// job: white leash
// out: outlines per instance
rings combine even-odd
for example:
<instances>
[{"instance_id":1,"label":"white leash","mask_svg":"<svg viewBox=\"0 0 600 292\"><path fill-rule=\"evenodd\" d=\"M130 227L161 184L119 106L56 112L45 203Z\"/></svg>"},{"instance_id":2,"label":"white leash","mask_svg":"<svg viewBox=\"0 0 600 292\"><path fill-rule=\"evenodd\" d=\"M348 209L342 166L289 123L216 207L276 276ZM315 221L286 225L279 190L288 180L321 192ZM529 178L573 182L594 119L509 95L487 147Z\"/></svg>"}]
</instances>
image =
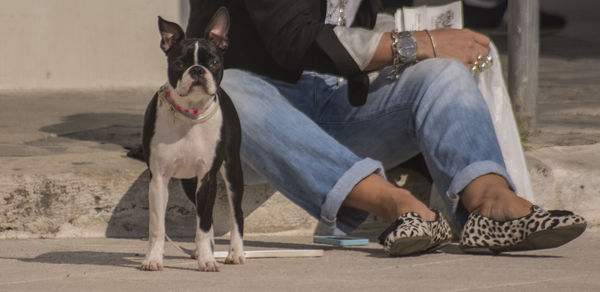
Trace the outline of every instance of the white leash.
<instances>
[{"instance_id":1,"label":"white leash","mask_svg":"<svg viewBox=\"0 0 600 292\"><path fill-rule=\"evenodd\" d=\"M172 244L176 249L182 253L187 255L192 256L192 254L185 251L167 235L165 233L165 236L168 242Z\"/></svg>"},{"instance_id":2,"label":"white leash","mask_svg":"<svg viewBox=\"0 0 600 292\"><path fill-rule=\"evenodd\" d=\"M273 250L261 250L245 251L244 254L246 258L289 258L312 257L321 257L325 254L323 249L275 249ZM176 243L167 235L165 235L167 241L173 245L177 250L183 254L187 255L192 256L192 254L186 251ZM223 259L227 257L228 253L227 251L215 251L213 255L218 259Z\"/></svg>"}]
</instances>

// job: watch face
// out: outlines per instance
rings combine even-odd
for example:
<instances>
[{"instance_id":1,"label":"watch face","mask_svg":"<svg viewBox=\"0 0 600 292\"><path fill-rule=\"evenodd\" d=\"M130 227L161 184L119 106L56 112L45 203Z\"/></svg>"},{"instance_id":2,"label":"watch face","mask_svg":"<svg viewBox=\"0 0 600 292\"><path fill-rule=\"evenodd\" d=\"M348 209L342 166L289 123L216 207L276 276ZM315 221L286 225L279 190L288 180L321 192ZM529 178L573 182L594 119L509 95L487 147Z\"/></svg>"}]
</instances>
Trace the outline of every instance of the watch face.
<instances>
[{"instance_id":1,"label":"watch face","mask_svg":"<svg viewBox=\"0 0 600 292\"><path fill-rule=\"evenodd\" d=\"M401 33L399 36L399 52L402 58L410 62L414 61L416 58L416 43L413 36L409 33L407 32L405 33Z\"/></svg>"}]
</instances>

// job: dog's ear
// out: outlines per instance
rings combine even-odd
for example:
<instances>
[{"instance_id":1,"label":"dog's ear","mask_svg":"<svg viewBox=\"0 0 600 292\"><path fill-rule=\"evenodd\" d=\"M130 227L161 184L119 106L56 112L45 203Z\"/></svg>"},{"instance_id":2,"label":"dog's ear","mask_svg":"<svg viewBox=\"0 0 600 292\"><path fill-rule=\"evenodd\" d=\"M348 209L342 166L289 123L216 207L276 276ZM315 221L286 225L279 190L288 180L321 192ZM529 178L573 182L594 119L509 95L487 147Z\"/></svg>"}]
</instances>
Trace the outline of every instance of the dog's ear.
<instances>
[{"instance_id":1,"label":"dog's ear","mask_svg":"<svg viewBox=\"0 0 600 292\"><path fill-rule=\"evenodd\" d=\"M178 24L171 22L165 20L159 16L158 21L159 30L161 35L161 43L160 45L162 50L166 53L177 43L184 39L185 35L184 31Z\"/></svg>"},{"instance_id":2,"label":"dog's ear","mask_svg":"<svg viewBox=\"0 0 600 292\"><path fill-rule=\"evenodd\" d=\"M205 38L211 40L217 47L223 51L227 49L229 42L227 34L228 34L230 23L230 19L228 11L225 7L220 7L216 12L209 23L206 30L205 34Z\"/></svg>"}]
</instances>

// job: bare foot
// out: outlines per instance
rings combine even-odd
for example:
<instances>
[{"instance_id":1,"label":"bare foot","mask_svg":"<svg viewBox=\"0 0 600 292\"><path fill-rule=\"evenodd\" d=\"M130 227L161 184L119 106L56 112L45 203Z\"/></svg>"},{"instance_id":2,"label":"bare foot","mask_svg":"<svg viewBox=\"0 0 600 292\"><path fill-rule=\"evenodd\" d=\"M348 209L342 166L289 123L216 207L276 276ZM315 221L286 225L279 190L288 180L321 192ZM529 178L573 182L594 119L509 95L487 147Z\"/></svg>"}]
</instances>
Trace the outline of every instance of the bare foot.
<instances>
[{"instance_id":1,"label":"bare foot","mask_svg":"<svg viewBox=\"0 0 600 292\"><path fill-rule=\"evenodd\" d=\"M493 174L489 174L480 177L471 182L463 191L461 195L461 202L468 212L482 215L498 221L504 221L514 219L528 215L531 211L532 203L518 196L510 189L508 184L503 177Z\"/></svg>"}]
</instances>

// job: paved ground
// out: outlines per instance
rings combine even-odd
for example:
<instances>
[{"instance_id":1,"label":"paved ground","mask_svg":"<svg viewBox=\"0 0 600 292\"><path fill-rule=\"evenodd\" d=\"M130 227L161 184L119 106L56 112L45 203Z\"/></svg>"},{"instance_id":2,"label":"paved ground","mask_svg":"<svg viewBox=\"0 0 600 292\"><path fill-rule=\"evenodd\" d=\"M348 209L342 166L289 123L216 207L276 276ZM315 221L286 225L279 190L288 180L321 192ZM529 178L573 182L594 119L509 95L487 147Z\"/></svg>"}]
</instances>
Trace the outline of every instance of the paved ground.
<instances>
[{"instance_id":1,"label":"paved ground","mask_svg":"<svg viewBox=\"0 0 600 292\"><path fill-rule=\"evenodd\" d=\"M564 1L556 0L545 0L540 2L541 7L546 11L565 15L568 22L567 27L558 33L552 34L545 34L540 37L540 59L539 76L540 90L538 100L538 132L528 140L529 146L534 147L554 145L586 145L600 142L600 99L598 95L600 91L598 64L600 64L600 30L594 28L600 27L600 19L595 15L600 7L599 1L572 0L566 6ZM501 51L506 48L506 38L501 36L494 36L493 40L498 44ZM507 70L508 62L504 62L504 69Z\"/></svg>"},{"instance_id":2,"label":"paved ground","mask_svg":"<svg viewBox=\"0 0 600 292\"><path fill-rule=\"evenodd\" d=\"M586 232L582 237L565 246L551 250L502 254L498 256L480 256L462 254L455 244L437 253L412 257L392 258L385 256L378 244L372 243L368 247L346 248L335 248L311 243L310 238L303 237L289 238L246 238L247 250L302 248L306 249L325 248L324 256L316 258L249 259L245 265L233 266L220 264L221 273L203 273L196 270L196 263L167 244L164 272L144 272L139 269L147 245L146 241L130 239L66 239L6 240L0 241L0 291L258 291L506 291L600 291L600 232ZM226 250L226 239L217 239L217 250ZM193 242L179 242L185 248L193 249Z\"/></svg>"}]
</instances>

